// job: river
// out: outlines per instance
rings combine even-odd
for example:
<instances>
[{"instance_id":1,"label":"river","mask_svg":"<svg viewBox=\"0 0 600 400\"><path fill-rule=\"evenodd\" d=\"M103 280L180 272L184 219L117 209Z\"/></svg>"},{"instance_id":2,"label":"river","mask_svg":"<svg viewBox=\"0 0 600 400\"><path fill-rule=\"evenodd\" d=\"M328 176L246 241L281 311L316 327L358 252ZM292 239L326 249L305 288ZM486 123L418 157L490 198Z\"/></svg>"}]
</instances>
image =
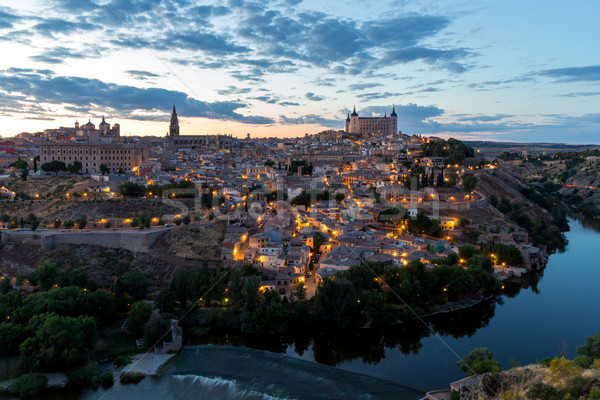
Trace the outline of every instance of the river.
<instances>
[{"instance_id":1,"label":"river","mask_svg":"<svg viewBox=\"0 0 600 400\"><path fill-rule=\"evenodd\" d=\"M382 398L417 399L423 391L447 388L449 383L464 376L456 365L457 355L462 355L477 347L488 347L506 369L514 359L521 364L528 364L547 356L574 356L576 347L584 342L584 337L600 330L600 297L597 292L600 279L600 233L576 220L570 220L571 231L566 234L569 243L564 252L551 255L546 268L541 274L519 284L507 284L499 300L484 303L467 310L429 318L427 322L435 334L419 321L383 331L364 331L312 338L290 338L272 337L259 339L235 335L190 338L191 344L166 367L164 377L146 379L136 386L116 387L107 394L102 391L86 392L83 397L88 399L141 397L152 399L180 398L185 399L279 399L355 398L376 399Z\"/></svg>"}]
</instances>

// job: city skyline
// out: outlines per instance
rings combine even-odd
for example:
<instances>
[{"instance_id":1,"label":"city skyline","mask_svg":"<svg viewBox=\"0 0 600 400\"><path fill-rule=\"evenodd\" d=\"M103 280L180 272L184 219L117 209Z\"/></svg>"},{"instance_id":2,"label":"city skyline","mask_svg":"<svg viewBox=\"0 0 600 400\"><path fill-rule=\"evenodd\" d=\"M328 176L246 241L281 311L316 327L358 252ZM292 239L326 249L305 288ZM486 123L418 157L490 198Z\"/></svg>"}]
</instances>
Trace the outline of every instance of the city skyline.
<instances>
[{"instance_id":1,"label":"city skyline","mask_svg":"<svg viewBox=\"0 0 600 400\"><path fill-rule=\"evenodd\" d=\"M600 5L585 0L568 4L556 1L521 4L515 1L455 1L441 5L436 2L394 1L378 4L338 1L322 5L315 1L250 2L239 0L224 2L158 1L26 0L10 7L0 6L0 49L6 56L0 62L0 135L7 136L80 123L105 117L113 123L121 123L123 135L166 135L172 104L177 106L183 135L213 134L292 137L329 129L344 129L346 115L355 105L360 117L381 116L395 105L399 129L406 133L475 139L538 142L599 143L597 128L600 118L594 101L600 94L600 64L597 54L590 50L592 38L600 33L594 19Z\"/></svg>"}]
</instances>

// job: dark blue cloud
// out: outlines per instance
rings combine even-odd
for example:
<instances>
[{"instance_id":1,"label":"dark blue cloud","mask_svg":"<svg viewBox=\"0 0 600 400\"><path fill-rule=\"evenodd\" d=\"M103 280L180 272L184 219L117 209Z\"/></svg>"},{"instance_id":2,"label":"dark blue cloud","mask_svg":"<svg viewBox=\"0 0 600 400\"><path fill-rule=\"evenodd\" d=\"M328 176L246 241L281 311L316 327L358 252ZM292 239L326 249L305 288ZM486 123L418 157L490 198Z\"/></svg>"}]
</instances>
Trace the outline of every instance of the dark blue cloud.
<instances>
[{"instance_id":1,"label":"dark blue cloud","mask_svg":"<svg viewBox=\"0 0 600 400\"><path fill-rule=\"evenodd\" d=\"M444 17L413 14L387 19L366 22L363 27L365 33L373 42L383 46L392 46L398 48L414 46L422 40L436 34L449 25L450 21L448 18Z\"/></svg>"},{"instance_id":2,"label":"dark blue cloud","mask_svg":"<svg viewBox=\"0 0 600 400\"><path fill-rule=\"evenodd\" d=\"M352 91L359 91L371 88L383 86L381 83L360 83L358 84L352 84L348 86L348 89Z\"/></svg>"},{"instance_id":3,"label":"dark blue cloud","mask_svg":"<svg viewBox=\"0 0 600 400\"><path fill-rule=\"evenodd\" d=\"M96 25L83 21L73 22L62 19L57 19L53 18L51 19L45 19L44 21L34 25L31 29L36 32L44 36L53 37L57 34L71 35L83 31L91 31L100 29L100 25Z\"/></svg>"},{"instance_id":4,"label":"dark blue cloud","mask_svg":"<svg viewBox=\"0 0 600 400\"><path fill-rule=\"evenodd\" d=\"M59 64L64 62L70 58L79 59L96 58L101 57L103 48L99 48L91 47L84 51L75 51L69 48L64 47L60 46L35 56L29 57L34 60L47 63L55 64Z\"/></svg>"},{"instance_id":5,"label":"dark blue cloud","mask_svg":"<svg viewBox=\"0 0 600 400\"><path fill-rule=\"evenodd\" d=\"M15 14L14 14L7 9L5 8L0 8L0 29L11 28L13 27L13 24L22 18Z\"/></svg>"},{"instance_id":6,"label":"dark blue cloud","mask_svg":"<svg viewBox=\"0 0 600 400\"><path fill-rule=\"evenodd\" d=\"M153 78L159 77L161 75L147 71L139 70L128 70L124 72L131 76L135 79L140 80L147 80Z\"/></svg>"},{"instance_id":7,"label":"dark blue cloud","mask_svg":"<svg viewBox=\"0 0 600 400\"><path fill-rule=\"evenodd\" d=\"M179 113L183 116L225 120L254 124L270 124L275 121L270 118L259 116L245 116L235 111L244 108L246 104L234 101L205 102L189 97L186 93L158 88L139 88L131 86L108 83L95 79L76 77L64 77L51 74L44 74L33 72L18 74L2 71L0 75L0 90L13 96L26 97L28 102L35 104L43 103L73 105L90 111L96 109L110 109L124 118L134 119L139 118L138 111L163 111L169 109L168 105L176 103Z\"/></svg>"},{"instance_id":8,"label":"dark blue cloud","mask_svg":"<svg viewBox=\"0 0 600 400\"><path fill-rule=\"evenodd\" d=\"M591 65L593 66L557 68L539 71L537 74L543 76L553 78L559 82L592 81L600 81L600 65Z\"/></svg>"},{"instance_id":9,"label":"dark blue cloud","mask_svg":"<svg viewBox=\"0 0 600 400\"><path fill-rule=\"evenodd\" d=\"M170 32L163 39L148 43L151 46L161 50L182 49L196 51L202 51L208 54L217 55L223 55L241 53L246 53L251 50L246 47L237 45L226 38L226 37L211 33L201 32Z\"/></svg>"},{"instance_id":10,"label":"dark blue cloud","mask_svg":"<svg viewBox=\"0 0 600 400\"><path fill-rule=\"evenodd\" d=\"M312 92L307 92L305 95L305 96L308 100L315 101L321 101L325 99L325 97L317 95Z\"/></svg>"},{"instance_id":11,"label":"dark blue cloud","mask_svg":"<svg viewBox=\"0 0 600 400\"><path fill-rule=\"evenodd\" d=\"M355 96L363 100L368 100L381 99L395 97L399 96L403 93L381 92L374 92L370 93L366 93L358 94Z\"/></svg>"}]
</instances>

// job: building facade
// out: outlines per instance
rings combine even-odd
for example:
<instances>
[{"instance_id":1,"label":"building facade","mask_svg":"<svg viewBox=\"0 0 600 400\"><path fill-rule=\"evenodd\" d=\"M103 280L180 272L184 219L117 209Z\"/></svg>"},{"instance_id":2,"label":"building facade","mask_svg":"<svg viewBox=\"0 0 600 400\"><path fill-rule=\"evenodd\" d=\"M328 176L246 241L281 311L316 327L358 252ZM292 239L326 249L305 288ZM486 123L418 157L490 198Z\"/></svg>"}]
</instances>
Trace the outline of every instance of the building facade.
<instances>
[{"instance_id":1,"label":"building facade","mask_svg":"<svg viewBox=\"0 0 600 400\"><path fill-rule=\"evenodd\" d=\"M103 116L97 130L95 125L90 120L81 126L76 120L74 127L62 127L55 129L45 129L43 137L49 141L64 141L71 140L75 138L80 139L88 139L92 137L118 138L120 135L120 124L115 124L112 126L106 122Z\"/></svg>"},{"instance_id":2,"label":"building facade","mask_svg":"<svg viewBox=\"0 0 600 400\"><path fill-rule=\"evenodd\" d=\"M346 127L345 129L347 133L356 134L365 134L394 135L398 133L398 118L395 110L395 106L393 106L392 112L388 118L387 114L382 117L359 117L355 107L351 115L349 112L346 122Z\"/></svg>"},{"instance_id":3,"label":"building facade","mask_svg":"<svg viewBox=\"0 0 600 400\"><path fill-rule=\"evenodd\" d=\"M87 173L94 173L100 171L100 165L103 164L112 170L117 170L122 169L126 171L131 171L141 163L148 160L148 149L132 143L93 143L87 142L83 143L73 142L58 143L54 142L46 142L40 144L39 150L40 154L40 165L54 161L61 161L68 165L79 160L82 164L82 172Z\"/></svg>"},{"instance_id":4,"label":"building facade","mask_svg":"<svg viewBox=\"0 0 600 400\"><path fill-rule=\"evenodd\" d=\"M165 141L165 147L172 149L187 149L200 150L231 151L233 144L233 137L226 135L180 135L180 131L177 113L174 105L173 108L168 132Z\"/></svg>"}]
</instances>

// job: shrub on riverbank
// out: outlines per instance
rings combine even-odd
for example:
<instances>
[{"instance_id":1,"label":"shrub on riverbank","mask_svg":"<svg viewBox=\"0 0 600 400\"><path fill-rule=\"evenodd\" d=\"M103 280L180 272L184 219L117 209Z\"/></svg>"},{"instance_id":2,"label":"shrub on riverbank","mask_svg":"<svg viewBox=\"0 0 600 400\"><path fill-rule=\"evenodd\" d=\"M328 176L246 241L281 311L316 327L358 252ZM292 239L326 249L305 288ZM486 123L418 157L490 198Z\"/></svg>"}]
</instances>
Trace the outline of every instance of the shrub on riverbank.
<instances>
[{"instance_id":1,"label":"shrub on riverbank","mask_svg":"<svg viewBox=\"0 0 600 400\"><path fill-rule=\"evenodd\" d=\"M120 382L123 384L136 384L143 380L146 376L144 373L134 372L125 372L127 373L122 373L120 376Z\"/></svg>"},{"instance_id":2,"label":"shrub on riverbank","mask_svg":"<svg viewBox=\"0 0 600 400\"><path fill-rule=\"evenodd\" d=\"M23 398L32 397L37 395L47 388L48 380L45 376L39 375L29 374L21 375L11 386L10 389L10 394L17 395Z\"/></svg>"}]
</instances>

